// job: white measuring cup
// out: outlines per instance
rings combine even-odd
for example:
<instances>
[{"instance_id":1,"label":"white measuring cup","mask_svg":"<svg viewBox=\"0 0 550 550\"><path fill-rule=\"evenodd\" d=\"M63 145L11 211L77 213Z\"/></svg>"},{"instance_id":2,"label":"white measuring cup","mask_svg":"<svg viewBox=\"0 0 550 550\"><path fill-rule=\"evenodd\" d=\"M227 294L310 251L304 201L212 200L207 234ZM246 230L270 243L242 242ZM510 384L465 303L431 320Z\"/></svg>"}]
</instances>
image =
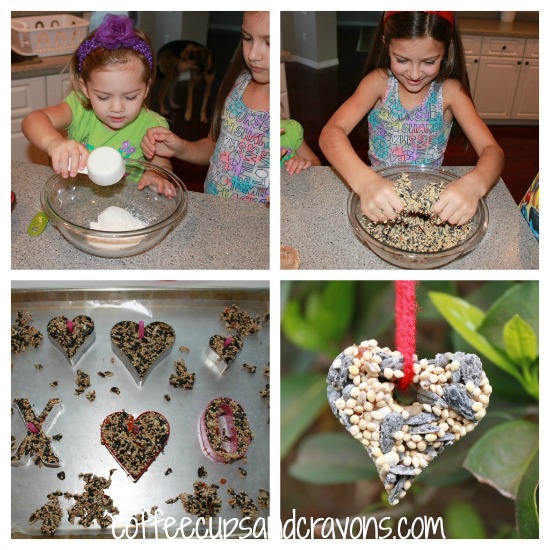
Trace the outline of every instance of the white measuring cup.
<instances>
[{"instance_id":1,"label":"white measuring cup","mask_svg":"<svg viewBox=\"0 0 550 550\"><path fill-rule=\"evenodd\" d=\"M89 155L86 168L77 171L80 173L87 174L91 181L100 186L108 186L116 184L121 180L125 173L125 163L119 151L111 147L105 146L94 149Z\"/></svg>"}]
</instances>

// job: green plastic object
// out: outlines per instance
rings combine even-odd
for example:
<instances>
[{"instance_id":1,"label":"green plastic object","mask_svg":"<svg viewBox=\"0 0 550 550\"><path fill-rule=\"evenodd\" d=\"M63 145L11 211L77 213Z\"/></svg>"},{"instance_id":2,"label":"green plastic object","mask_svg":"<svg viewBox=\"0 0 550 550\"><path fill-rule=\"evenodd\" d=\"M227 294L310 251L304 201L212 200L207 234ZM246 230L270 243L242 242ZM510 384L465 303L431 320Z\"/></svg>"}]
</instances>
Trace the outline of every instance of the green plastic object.
<instances>
[{"instance_id":1,"label":"green plastic object","mask_svg":"<svg viewBox=\"0 0 550 550\"><path fill-rule=\"evenodd\" d=\"M28 236L34 237L40 235L44 230L48 223L49 219L47 215L43 211L38 211L33 218L30 223L27 229Z\"/></svg>"}]
</instances>

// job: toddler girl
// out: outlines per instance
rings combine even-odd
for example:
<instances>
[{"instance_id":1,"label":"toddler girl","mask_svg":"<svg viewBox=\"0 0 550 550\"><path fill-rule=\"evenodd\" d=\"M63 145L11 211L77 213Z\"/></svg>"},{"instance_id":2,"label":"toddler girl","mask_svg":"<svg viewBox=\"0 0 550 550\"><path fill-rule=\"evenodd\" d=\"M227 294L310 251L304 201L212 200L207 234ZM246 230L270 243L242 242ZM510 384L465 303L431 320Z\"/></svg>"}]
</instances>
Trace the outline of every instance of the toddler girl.
<instances>
[{"instance_id":1,"label":"toddler girl","mask_svg":"<svg viewBox=\"0 0 550 550\"><path fill-rule=\"evenodd\" d=\"M102 24L83 41L71 59L70 71L74 90L62 103L33 112L23 120L22 130L29 141L46 152L51 158L54 171L64 177L74 177L79 169L85 168L90 151L99 146L108 146L116 148L124 158L144 159L140 143L147 129L154 126L168 126L167 121L159 115L147 109L144 104L154 78L155 69L151 47L147 37L137 29L133 29L133 21L125 16L108 14ZM158 191L170 195L173 188L163 180L151 181L146 172L140 182L140 186L155 185ZM152 162L170 169L170 161L156 156ZM66 129L69 134L67 139L60 134L59 129Z\"/></svg>"},{"instance_id":2,"label":"toddler girl","mask_svg":"<svg viewBox=\"0 0 550 550\"><path fill-rule=\"evenodd\" d=\"M297 121L290 119L283 119L281 122L281 135L280 139L281 151L281 166L285 168L290 174L298 174L303 170L312 166L320 166L321 162L305 141L303 137L303 127Z\"/></svg>"},{"instance_id":3,"label":"toddler girl","mask_svg":"<svg viewBox=\"0 0 550 550\"><path fill-rule=\"evenodd\" d=\"M220 87L214 110L212 124L208 137L192 142L181 139L169 130L158 128L149 129L141 143L145 156L161 155L165 157L174 157L199 165L209 165L204 188L205 193L249 201L264 203L269 202L269 130L270 126L269 99L270 65L269 61L270 41L269 12L244 12L242 27L242 40L237 53Z\"/></svg>"},{"instance_id":4,"label":"toddler girl","mask_svg":"<svg viewBox=\"0 0 550 550\"><path fill-rule=\"evenodd\" d=\"M416 12L400 11L383 13L378 27L363 79L354 93L338 110L323 129L320 138L320 146L326 156L360 198L362 212L376 223L391 220L404 208L391 182L380 177L361 160L353 149L347 136L368 112L369 134L369 158L373 167L403 164L426 164L441 165L454 118L479 156L478 161L473 170L447 187L433 209L441 220L458 225L467 223L475 213L479 199L485 195L500 177L504 160L503 152L476 111L471 98L459 29L453 12Z\"/></svg>"}]
</instances>

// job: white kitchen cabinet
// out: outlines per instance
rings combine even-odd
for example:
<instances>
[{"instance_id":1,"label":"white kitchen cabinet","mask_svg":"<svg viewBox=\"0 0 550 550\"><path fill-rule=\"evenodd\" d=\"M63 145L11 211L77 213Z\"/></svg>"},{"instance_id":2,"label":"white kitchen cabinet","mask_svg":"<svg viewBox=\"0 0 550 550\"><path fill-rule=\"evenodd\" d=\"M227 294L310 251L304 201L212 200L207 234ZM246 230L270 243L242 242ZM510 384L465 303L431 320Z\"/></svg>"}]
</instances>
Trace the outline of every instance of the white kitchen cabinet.
<instances>
[{"instance_id":1,"label":"white kitchen cabinet","mask_svg":"<svg viewBox=\"0 0 550 550\"><path fill-rule=\"evenodd\" d=\"M539 120L539 86L538 63L539 42L535 39L465 35L463 39L467 68L472 94L476 108L482 118L489 120Z\"/></svg>"},{"instance_id":2,"label":"white kitchen cabinet","mask_svg":"<svg viewBox=\"0 0 550 550\"><path fill-rule=\"evenodd\" d=\"M52 75L13 80L11 84L11 156L12 160L24 161L38 164L49 165L49 159L48 155L29 143L21 131L21 124L24 117L32 111L60 103L70 91L71 87L69 74L65 73L58 75Z\"/></svg>"}]
</instances>

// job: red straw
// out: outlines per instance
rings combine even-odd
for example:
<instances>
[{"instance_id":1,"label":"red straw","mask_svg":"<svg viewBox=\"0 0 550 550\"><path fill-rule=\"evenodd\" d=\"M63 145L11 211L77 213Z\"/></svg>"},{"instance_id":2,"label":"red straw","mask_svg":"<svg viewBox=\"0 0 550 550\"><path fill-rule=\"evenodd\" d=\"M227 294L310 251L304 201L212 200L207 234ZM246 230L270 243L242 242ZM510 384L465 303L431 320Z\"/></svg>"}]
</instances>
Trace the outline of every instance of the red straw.
<instances>
[{"instance_id":1,"label":"red straw","mask_svg":"<svg viewBox=\"0 0 550 550\"><path fill-rule=\"evenodd\" d=\"M67 323L67 328L69 333L72 334L73 330L74 330L74 326L72 321L68 320Z\"/></svg>"},{"instance_id":2,"label":"red straw","mask_svg":"<svg viewBox=\"0 0 550 550\"><path fill-rule=\"evenodd\" d=\"M144 336L144 323L143 321L139 321L139 337L141 340Z\"/></svg>"},{"instance_id":3,"label":"red straw","mask_svg":"<svg viewBox=\"0 0 550 550\"><path fill-rule=\"evenodd\" d=\"M404 358L404 366L403 368L404 376L396 383L401 391L406 391L414 376L413 365L413 356L415 352L416 344L416 316L417 312L416 293L416 281L395 281L395 312L396 332L395 339L396 349L401 352Z\"/></svg>"}]
</instances>

